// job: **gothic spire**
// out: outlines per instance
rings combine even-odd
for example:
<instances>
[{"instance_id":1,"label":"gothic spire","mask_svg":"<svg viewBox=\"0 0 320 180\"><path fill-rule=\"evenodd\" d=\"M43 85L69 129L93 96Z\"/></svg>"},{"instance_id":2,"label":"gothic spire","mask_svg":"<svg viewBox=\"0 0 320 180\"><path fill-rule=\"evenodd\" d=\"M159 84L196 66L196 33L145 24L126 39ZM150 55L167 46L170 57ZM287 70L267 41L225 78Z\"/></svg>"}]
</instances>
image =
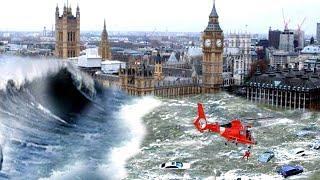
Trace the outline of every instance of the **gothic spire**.
<instances>
[{"instance_id":1,"label":"gothic spire","mask_svg":"<svg viewBox=\"0 0 320 180\"><path fill-rule=\"evenodd\" d=\"M80 17L80 11L79 4L77 4L76 16L79 17Z\"/></svg>"},{"instance_id":2,"label":"gothic spire","mask_svg":"<svg viewBox=\"0 0 320 180\"><path fill-rule=\"evenodd\" d=\"M72 14L72 8L70 3L68 10L68 13Z\"/></svg>"},{"instance_id":3,"label":"gothic spire","mask_svg":"<svg viewBox=\"0 0 320 180\"><path fill-rule=\"evenodd\" d=\"M101 34L101 41L109 42L108 41L108 33L106 29L106 21L104 18L104 25L103 30Z\"/></svg>"},{"instance_id":4,"label":"gothic spire","mask_svg":"<svg viewBox=\"0 0 320 180\"><path fill-rule=\"evenodd\" d=\"M60 17L59 16L59 8L57 3L56 9L56 13L54 14L56 14L56 18Z\"/></svg>"},{"instance_id":5,"label":"gothic spire","mask_svg":"<svg viewBox=\"0 0 320 180\"><path fill-rule=\"evenodd\" d=\"M104 18L104 25L102 33L102 37L103 39L107 39L108 37L108 33L106 29L106 21Z\"/></svg>"},{"instance_id":6,"label":"gothic spire","mask_svg":"<svg viewBox=\"0 0 320 180\"><path fill-rule=\"evenodd\" d=\"M209 22L207 27L205 31L222 31L219 24L219 17L216 10L215 4L215 0L213 0L213 7L209 17Z\"/></svg>"},{"instance_id":7,"label":"gothic spire","mask_svg":"<svg viewBox=\"0 0 320 180\"><path fill-rule=\"evenodd\" d=\"M219 17L216 10L215 4L215 0L213 0L213 6L212 10L210 14L210 17Z\"/></svg>"},{"instance_id":8,"label":"gothic spire","mask_svg":"<svg viewBox=\"0 0 320 180\"><path fill-rule=\"evenodd\" d=\"M104 30L106 30L106 20L104 18Z\"/></svg>"}]
</instances>

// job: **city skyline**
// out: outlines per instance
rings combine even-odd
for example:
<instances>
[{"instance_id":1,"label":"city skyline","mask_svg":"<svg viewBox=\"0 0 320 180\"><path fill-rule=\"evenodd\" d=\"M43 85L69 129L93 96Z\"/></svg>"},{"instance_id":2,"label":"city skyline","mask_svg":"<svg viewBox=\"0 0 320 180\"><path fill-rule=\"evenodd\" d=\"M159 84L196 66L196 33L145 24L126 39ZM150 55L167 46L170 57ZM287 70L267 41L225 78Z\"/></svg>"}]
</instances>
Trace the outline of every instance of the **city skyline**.
<instances>
[{"instance_id":1,"label":"city skyline","mask_svg":"<svg viewBox=\"0 0 320 180\"><path fill-rule=\"evenodd\" d=\"M204 30L207 24L207 19L213 4L213 0L205 0L201 1L191 0L178 0L174 1L166 0L159 1L155 0L138 0L134 1L124 0L107 0L102 2L97 0L86 1L69 0L74 14L78 3L79 4L81 15L81 31L100 31L103 27L103 20L106 19L107 31L148 31L191 32L200 32ZM320 14L316 7L320 7L320 1L314 0L284 0L280 1L272 0L265 1L251 0L233 1L235 0L217 0L216 3L217 10L220 17L220 24L225 33L232 32L245 32L266 34L270 26L274 29L284 30L284 26L282 14L282 8L287 19L291 19L289 26L290 29L297 29L297 25L301 23L306 16L307 19L302 28L308 35L316 35L316 23L320 20L319 16ZM0 19L0 31L41 31L45 25L48 31L54 26L54 20L55 8L58 3L61 13L63 9L63 4L67 4L67 0L56 0L38 1L34 0L24 1L12 0L3 2L0 11L0 17L8 17Z\"/></svg>"}]
</instances>

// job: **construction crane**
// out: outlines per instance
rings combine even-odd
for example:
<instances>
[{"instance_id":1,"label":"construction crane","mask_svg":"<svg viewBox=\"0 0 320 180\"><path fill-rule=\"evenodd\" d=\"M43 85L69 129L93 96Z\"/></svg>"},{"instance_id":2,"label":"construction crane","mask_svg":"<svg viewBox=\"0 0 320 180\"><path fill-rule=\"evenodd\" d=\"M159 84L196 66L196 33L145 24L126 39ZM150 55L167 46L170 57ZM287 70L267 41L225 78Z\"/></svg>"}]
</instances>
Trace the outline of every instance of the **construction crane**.
<instances>
[{"instance_id":1,"label":"construction crane","mask_svg":"<svg viewBox=\"0 0 320 180\"><path fill-rule=\"evenodd\" d=\"M283 20L284 22L284 27L285 29L283 30L288 30L288 26L290 22L290 19L286 20L284 13L284 9L282 9Z\"/></svg>"},{"instance_id":2,"label":"construction crane","mask_svg":"<svg viewBox=\"0 0 320 180\"><path fill-rule=\"evenodd\" d=\"M301 29L306 20L306 16L301 23L297 25L298 27L297 31L298 37L298 45L301 49L303 45L303 37L301 36L302 34L302 30Z\"/></svg>"},{"instance_id":3,"label":"construction crane","mask_svg":"<svg viewBox=\"0 0 320 180\"><path fill-rule=\"evenodd\" d=\"M301 28L305 22L306 20L306 16L301 23L297 25L298 27L299 28L297 29L299 34L301 32Z\"/></svg>"}]
</instances>

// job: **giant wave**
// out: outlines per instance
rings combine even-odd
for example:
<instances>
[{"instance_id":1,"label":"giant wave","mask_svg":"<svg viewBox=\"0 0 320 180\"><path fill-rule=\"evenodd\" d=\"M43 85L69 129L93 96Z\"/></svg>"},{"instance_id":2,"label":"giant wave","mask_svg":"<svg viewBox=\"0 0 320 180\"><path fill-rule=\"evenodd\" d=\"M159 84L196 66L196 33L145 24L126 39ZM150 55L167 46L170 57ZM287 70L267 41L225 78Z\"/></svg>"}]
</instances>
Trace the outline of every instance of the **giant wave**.
<instances>
[{"instance_id":1,"label":"giant wave","mask_svg":"<svg viewBox=\"0 0 320 180\"><path fill-rule=\"evenodd\" d=\"M134 147L137 152L144 135L134 129L143 126L141 119L145 114L152 110L152 108L144 108L152 101L155 107L158 102L152 98L137 99L129 97L117 90L105 89L101 87L90 77L81 72L70 63L57 60L29 59L13 57L0 57L0 143L3 148L4 162L0 177L8 178L49 179L108 179L116 175L110 172L110 167L117 166L124 166L124 162L129 156L125 159L115 160L115 149L129 147L125 144L135 143ZM138 114L126 109L137 106L141 109ZM117 177L124 177L122 174Z\"/></svg>"}]
</instances>

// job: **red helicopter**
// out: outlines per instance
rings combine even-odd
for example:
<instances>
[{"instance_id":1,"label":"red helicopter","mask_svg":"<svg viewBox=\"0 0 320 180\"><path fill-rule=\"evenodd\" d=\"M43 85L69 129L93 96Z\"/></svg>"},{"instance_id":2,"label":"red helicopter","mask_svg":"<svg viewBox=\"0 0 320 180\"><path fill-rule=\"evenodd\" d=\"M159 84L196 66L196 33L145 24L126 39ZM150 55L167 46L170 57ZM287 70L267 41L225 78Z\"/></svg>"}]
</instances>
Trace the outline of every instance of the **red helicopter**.
<instances>
[{"instance_id":1,"label":"red helicopter","mask_svg":"<svg viewBox=\"0 0 320 180\"><path fill-rule=\"evenodd\" d=\"M257 144L257 143L253 137L251 132L249 129L252 127L249 125L243 125L240 120L236 119L232 120L230 123L223 125L219 125L219 123L208 123L204 112L203 105L200 103L198 103L198 116L193 122L196 128L201 132L210 131L214 133L218 133L228 141L236 144L237 145L238 143L246 145L253 145Z\"/></svg>"}]
</instances>

